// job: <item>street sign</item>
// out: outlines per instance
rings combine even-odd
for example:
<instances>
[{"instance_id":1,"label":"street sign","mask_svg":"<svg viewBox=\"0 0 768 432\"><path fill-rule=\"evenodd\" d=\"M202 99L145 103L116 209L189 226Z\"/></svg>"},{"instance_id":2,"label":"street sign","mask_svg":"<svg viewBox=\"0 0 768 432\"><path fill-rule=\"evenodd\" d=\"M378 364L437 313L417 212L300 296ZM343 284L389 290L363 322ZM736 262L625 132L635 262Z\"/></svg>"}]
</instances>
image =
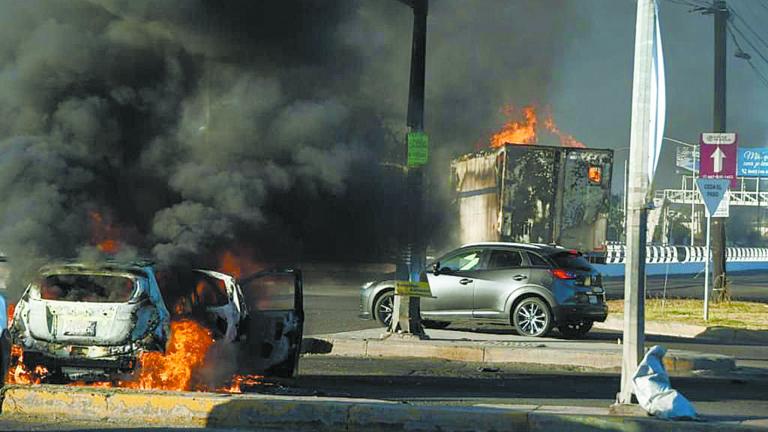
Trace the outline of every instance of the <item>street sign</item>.
<instances>
[{"instance_id":1,"label":"street sign","mask_svg":"<svg viewBox=\"0 0 768 432\"><path fill-rule=\"evenodd\" d=\"M736 174L738 142L736 133L702 133L700 141L700 151L701 155L700 164L700 178L722 178L729 179L732 187L736 187Z\"/></svg>"},{"instance_id":2,"label":"street sign","mask_svg":"<svg viewBox=\"0 0 768 432\"><path fill-rule=\"evenodd\" d=\"M724 198L728 189L729 179L699 179L697 179L697 185L709 215L712 217L724 217L716 215L718 210L727 216L728 210L727 211L728 203ZM725 202L725 210L719 210L722 202Z\"/></svg>"},{"instance_id":3,"label":"street sign","mask_svg":"<svg viewBox=\"0 0 768 432\"><path fill-rule=\"evenodd\" d=\"M409 132L407 135L407 167L415 167L425 165L428 160L428 137L426 133L422 132Z\"/></svg>"},{"instance_id":4,"label":"street sign","mask_svg":"<svg viewBox=\"0 0 768 432\"><path fill-rule=\"evenodd\" d=\"M740 148L738 152L737 176L741 177L768 177L768 148Z\"/></svg>"},{"instance_id":5,"label":"street sign","mask_svg":"<svg viewBox=\"0 0 768 432\"><path fill-rule=\"evenodd\" d=\"M433 297L428 282L422 282L396 281L395 286L395 294L398 295L416 297Z\"/></svg>"}]
</instances>

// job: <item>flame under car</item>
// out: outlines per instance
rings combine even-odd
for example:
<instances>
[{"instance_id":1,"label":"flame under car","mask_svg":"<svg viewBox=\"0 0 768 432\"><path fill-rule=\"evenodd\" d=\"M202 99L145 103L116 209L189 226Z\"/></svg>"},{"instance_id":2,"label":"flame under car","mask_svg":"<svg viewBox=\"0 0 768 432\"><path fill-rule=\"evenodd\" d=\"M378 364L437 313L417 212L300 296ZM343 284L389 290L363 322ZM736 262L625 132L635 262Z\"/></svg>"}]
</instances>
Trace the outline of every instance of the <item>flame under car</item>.
<instances>
[{"instance_id":1,"label":"flame under car","mask_svg":"<svg viewBox=\"0 0 768 432\"><path fill-rule=\"evenodd\" d=\"M165 352L169 339L171 316L165 301L173 301L173 319L192 319L209 328L215 340L230 344L237 349L231 351L238 373L259 374L288 377L293 375L298 360L303 324L301 272L297 270L273 271L258 273L240 281L227 274L209 270L198 270L160 274L160 285L153 266L146 264L64 264L44 267L22 296L16 309L10 333L13 343L23 351L23 365L28 370L46 370L45 382L86 381L129 382L140 367L143 353ZM290 304L283 309L261 308L260 295L244 296L241 282L248 292L261 292L251 287L257 282L276 275L294 277L293 291ZM179 295L178 287L186 287L186 291Z\"/></svg>"}]
</instances>

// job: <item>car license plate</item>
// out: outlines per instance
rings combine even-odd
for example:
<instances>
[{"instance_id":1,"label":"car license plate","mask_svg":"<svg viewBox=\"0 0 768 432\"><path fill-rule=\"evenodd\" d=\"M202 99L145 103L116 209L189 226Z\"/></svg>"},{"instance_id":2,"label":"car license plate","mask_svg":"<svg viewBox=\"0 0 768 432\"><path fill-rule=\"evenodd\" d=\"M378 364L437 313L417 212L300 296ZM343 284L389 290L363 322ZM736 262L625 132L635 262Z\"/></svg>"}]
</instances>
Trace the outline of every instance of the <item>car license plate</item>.
<instances>
[{"instance_id":1,"label":"car license plate","mask_svg":"<svg viewBox=\"0 0 768 432\"><path fill-rule=\"evenodd\" d=\"M64 335L69 336L86 336L91 337L96 335L96 321L66 321L64 327Z\"/></svg>"},{"instance_id":2,"label":"car license plate","mask_svg":"<svg viewBox=\"0 0 768 432\"><path fill-rule=\"evenodd\" d=\"M589 303L592 304L598 304L598 300L597 296L593 295L589 295Z\"/></svg>"}]
</instances>

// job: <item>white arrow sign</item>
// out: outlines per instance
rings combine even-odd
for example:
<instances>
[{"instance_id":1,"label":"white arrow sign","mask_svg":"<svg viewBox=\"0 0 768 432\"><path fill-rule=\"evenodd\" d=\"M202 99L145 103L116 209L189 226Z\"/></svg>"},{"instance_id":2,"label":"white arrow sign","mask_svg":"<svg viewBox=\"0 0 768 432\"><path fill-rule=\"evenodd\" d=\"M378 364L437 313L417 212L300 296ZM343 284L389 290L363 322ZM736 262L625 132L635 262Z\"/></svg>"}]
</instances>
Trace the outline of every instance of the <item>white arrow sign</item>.
<instances>
[{"instance_id":1,"label":"white arrow sign","mask_svg":"<svg viewBox=\"0 0 768 432\"><path fill-rule=\"evenodd\" d=\"M713 159L713 173L720 173L723 169L723 161L726 157L724 153L720 150L719 145L710 157Z\"/></svg>"}]
</instances>

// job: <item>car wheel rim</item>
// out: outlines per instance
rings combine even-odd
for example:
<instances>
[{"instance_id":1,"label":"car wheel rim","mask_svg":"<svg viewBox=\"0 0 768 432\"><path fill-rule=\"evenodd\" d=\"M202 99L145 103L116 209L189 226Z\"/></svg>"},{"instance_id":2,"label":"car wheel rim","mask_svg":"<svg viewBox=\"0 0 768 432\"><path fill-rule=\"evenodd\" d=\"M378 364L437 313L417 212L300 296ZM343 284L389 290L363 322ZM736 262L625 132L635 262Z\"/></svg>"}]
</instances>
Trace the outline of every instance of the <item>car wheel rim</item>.
<instances>
[{"instance_id":1,"label":"car wheel rim","mask_svg":"<svg viewBox=\"0 0 768 432\"><path fill-rule=\"evenodd\" d=\"M545 311L536 302L532 302L528 303L524 303L518 310L517 316L519 328L527 335L538 335L545 329L547 324L547 317Z\"/></svg>"},{"instance_id":2,"label":"car wheel rim","mask_svg":"<svg viewBox=\"0 0 768 432\"><path fill-rule=\"evenodd\" d=\"M391 324L393 309L393 296L388 296L381 301L379 306L378 313L385 325L388 326Z\"/></svg>"}]
</instances>

